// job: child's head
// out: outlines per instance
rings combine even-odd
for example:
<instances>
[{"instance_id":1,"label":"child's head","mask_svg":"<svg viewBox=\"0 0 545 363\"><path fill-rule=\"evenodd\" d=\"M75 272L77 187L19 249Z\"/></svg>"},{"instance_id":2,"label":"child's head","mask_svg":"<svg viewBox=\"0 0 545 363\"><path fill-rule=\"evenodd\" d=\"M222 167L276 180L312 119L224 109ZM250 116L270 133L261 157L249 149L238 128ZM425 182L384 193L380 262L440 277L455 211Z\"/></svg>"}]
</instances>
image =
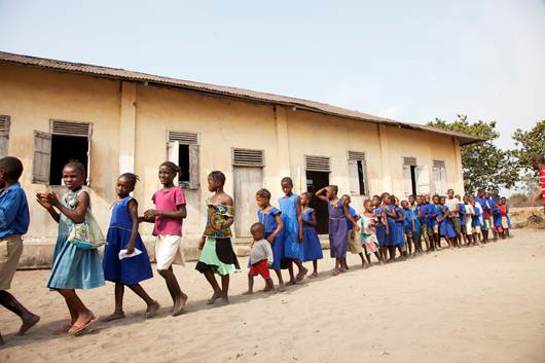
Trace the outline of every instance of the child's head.
<instances>
[{"instance_id":1,"label":"child's head","mask_svg":"<svg viewBox=\"0 0 545 363\"><path fill-rule=\"evenodd\" d=\"M208 188L210 192L215 192L223 188L223 187L225 183L225 175L220 171L215 170L217 171L212 171L208 176Z\"/></svg>"},{"instance_id":2,"label":"child's head","mask_svg":"<svg viewBox=\"0 0 545 363\"><path fill-rule=\"evenodd\" d=\"M424 200L426 204L427 202L429 205L431 198L429 194L425 194L424 196Z\"/></svg>"},{"instance_id":3,"label":"child's head","mask_svg":"<svg viewBox=\"0 0 545 363\"><path fill-rule=\"evenodd\" d=\"M261 209L263 209L269 206L270 204L271 194L267 189L263 188L256 192L256 202L257 206Z\"/></svg>"},{"instance_id":4,"label":"child's head","mask_svg":"<svg viewBox=\"0 0 545 363\"><path fill-rule=\"evenodd\" d=\"M310 204L312 198L311 193L307 192L305 192L301 194L300 198L301 206L304 207L308 207Z\"/></svg>"},{"instance_id":5,"label":"child's head","mask_svg":"<svg viewBox=\"0 0 545 363\"><path fill-rule=\"evenodd\" d=\"M285 195L291 195L293 188L293 182L291 178L289 177L283 177L281 181L281 187Z\"/></svg>"},{"instance_id":6,"label":"child's head","mask_svg":"<svg viewBox=\"0 0 545 363\"><path fill-rule=\"evenodd\" d=\"M11 184L17 182L22 174L23 170L23 166L21 161L15 157L7 156L0 159L0 188L4 188L6 184Z\"/></svg>"},{"instance_id":7,"label":"child's head","mask_svg":"<svg viewBox=\"0 0 545 363\"><path fill-rule=\"evenodd\" d=\"M454 197L454 190L452 189L448 189L447 194L448 198L450 199Z\"/></svg>"},{"instance_id":8,"label":"child's head","mask_svg":"<svg viewBox=\"0 0 545 363\"><path fill-rule=\"evenodd\" d=\"M423 198L421 195L418 195L416 198L416 202L418 205L422 204Z\"/></svg>"},{"instance_id":9,"label":"child's head","mask_svg":"<svg viewBox=\"0 0 545 363\"><path fill-rule=\"evenodd\" d=\"M437 194L435 194L432 199L433 203L435 204L439 204L440 202L440 196Z\"/></svg>"},{"instance_id":10,"label":"child's head","mask_svg":"<svg viewBox=\"0 0 545 363\"><path fill-rule=\"evenodd\" d=\"M470 195L469 198L469 202L471 205L475 205L475 200L473 195Z\"/></svg>"},{"instance_id":11,"label":"child's head","mask_svg":"<svg viewBox=\"0 0 545 363\"><path fill-rule=\"evenodd\" d=\"M390 205L391 203L391 196L390 194L385 192L385 193L382 194L381 197L382 202L386 205Z\"/></svg>"},{"instance_id":12,"label":"child's head","mask_svg":"<svg viewBox=\"0 0 545 363\"><path fill-rule=\"evenodd\" d=\"M175 178L178 174L180 170L178 166L172 162L170 161L165 161L160 165L159 170L159 174L158 174L161 184L165 186L172 186Z\"/></svg>"},{"instance_id":13,"label":"child's head","mask_svg":"<svg viewBox=\"0 0 545 363\"><path fill-rule=\"evenodd\" d=\"M463 199L463 203L465 204L469 204L468 203L469 200L467 195L464 195L462 201Z\"/></svg>"},{"instance_id":14,"label":"child's head","mask_svg":"<svg viewBox=\"0 0 545 363\"><path fill-rule=\"evenodd\" d=\"M400 202L399 197L398 199L395 195L391 195L390 198L392 202L393 200L393 204L396 206L399 206Z\"/></svg>"},{"instance_id":15,"label":"child's head","mask_svg":"<svg viewBox=\"0 0 545 363\"><path fill-rule=\"evenodd\" d=\"M459 198L461 198L459 194L456 194L454 197L459 200L461 199Z\"/></svg>"},{"instance_id":16,"label":"child's head","mask_svg":"<svg viewBox=\"0 0 545 363\"><path fill-rule=\"evenodd\" d=\"M372 198L372 202L371 202L373 207L377 208L381 205L382 201L381 197L378 195L374 195Z\"/></svg>"},{"instance_id":17,"label":"child's head","mask_svg":"<svg viewBox=\"0 0 545 363\"><path fill-rule=\"evenodd\" d=\"M501 197L499 201L501 205L502 205L506 204L507 200L506 197Z\"/></svg>"},{"instance_id":18,"label":"child's head","mask_svg":"<svg viewBox=\"0 0 545 363\"><path fill-rule=\"evenodd\" d=\"M346 203L348 206L351 202L351 197L347 194L346 194L342 195L343 204L344 203Z\"/></svg>"},{"instance_id":19,"label":"child's head","mask_svg":"<svg viewBox=\"0 0 545 363\"><path fill-rule=\"evenodd\" d=\"M327 190L327 198L330 200L332 200L337 197L338 191L338 186L336 185L329 185L326 190Z\"/></svg>"},{"instance_id":20,"label":"child's head","mask_svg":"<svg viewBox=\"0 0 545 363\"><path fill-rule=\"evenodd\" d=\"M407 200L403 200L401 203L402 208L405 209L409 209L409 202Z\"/></svg>"},{"instance_id":21,"label":"child's head","mask_svg":"<svg viewBox=\"0 0 545 363\"><path fill-rule=\"evenodd\" d=\"M257 241L262 240L264 236L265 226L261 223L257 222L259 223L255 223L251 226L250 231L252 235L254 240Z\"/></svg>"},{"instance_id":22,"label":"child's head","mask_svg":"<svg viewBox=\"0 0 545 363\"><path fill-rule=\"evenodd\" d=\"M137 181L139 181L139 177L132 173L124 173L118 177L116 185L116 192L119 198L123 198L127 197L135 188Z\"/></svg>"},{"instance_id":23,"label":"child's head","mask_svg":"<svg viewBox=\"0 0 545 363\"><path fill-rule=\"evenodd\" d=\"M69 189L73 191L78 189L84 184L86 176L86 171L85 167L81 162L77 161L69 161L64 167L62 173L62 177L64 185Z\"/></svg>"},{"instance_id":24,"label":"child's head","mask_svg":"<svg viewBox=\"0 0 545 363\"><path fill-rule=\"evenodd\" d=\"M408 199L408 203L411 205L414 205L416 201L416 199L414 195L409 195Z\"/></svg>"},{"instance_id":25,"label":"child's head","mask_svg":"<svg viewBox=\"0 0 545 363\"><path fill-rule=\"evenodd\" d=\"M535 167L533 168L539 169L545 166L545 156L541 155L537 155L532 158L532 165Z\"/></svg>"},{"instance_id":26,"label":"child's head","mask_svg":"<svg viewBox=\"0 0 545 363\"><path fill-rule=\"evenodd\" d=\"M372 212L374 205L374 200L367 199L365 201L364 199L363 206L364 210L369 213ZM372 198L374 199L374 197Z\"/></svg>"},{"instance_id":27,"label":"child's head","mask_svg":"<svg viewBox=\"0 0 545 363\"><path fill-rule=\"evenodd\" d=\"M446 197L444 196L440 196L439 201L441 205L444 205L446 201Z\"/></svg>"},{"instance_id":28,"label":"child's head","mask_svg":"<svg viewBox=\"0 0 545 363\"><path fill-rule=\"evenodd\" d=\"M485 198L488 198L486 199L490 198L491 194L489 191L486 191L485 194Z\"/></svg>"}]
</instances>

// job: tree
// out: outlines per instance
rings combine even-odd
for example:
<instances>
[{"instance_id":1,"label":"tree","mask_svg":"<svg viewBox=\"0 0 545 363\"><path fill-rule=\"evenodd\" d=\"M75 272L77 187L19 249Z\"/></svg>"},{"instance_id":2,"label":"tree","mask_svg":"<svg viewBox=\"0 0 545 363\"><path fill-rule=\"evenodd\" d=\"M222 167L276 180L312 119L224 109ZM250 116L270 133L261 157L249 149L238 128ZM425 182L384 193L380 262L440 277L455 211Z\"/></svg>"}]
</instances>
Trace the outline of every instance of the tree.
<instances>
[{"instance_id":1,"label":"tree","mask_svg":"<svg viewBox=\"0 0 545 363\"><path fill-rule=\"evenodd\" d=\"M545 155L545 120L536 122L534 127L526 131L520 129L516 129L513 135L513 139L515 143L515 148L512 152L517 161L517 166L528 175L536 178L538 173L532 166L532 158L537 155Z\"/></svg>"},{"instance_id":2,"label":"tree","mask_svg":"<svg viewBox=\"0 0 545 363\"><path fill-rule=\"evenodd\" d=\"M427 125L448 130L461 132L470 135L480 137L487 140L483 142L462 146L461 151L461 155L464 179L464 184L466 192L472 192L480 188L486 189L499 188L503 187L508 188L512 187L519 179L515 160L509 151L502 150L492 143L499 137L495 121L484 121L470 122L466 115L457 115L457 119L453 121L446 121L437 118Z\"/></svg>"}]
</instances>

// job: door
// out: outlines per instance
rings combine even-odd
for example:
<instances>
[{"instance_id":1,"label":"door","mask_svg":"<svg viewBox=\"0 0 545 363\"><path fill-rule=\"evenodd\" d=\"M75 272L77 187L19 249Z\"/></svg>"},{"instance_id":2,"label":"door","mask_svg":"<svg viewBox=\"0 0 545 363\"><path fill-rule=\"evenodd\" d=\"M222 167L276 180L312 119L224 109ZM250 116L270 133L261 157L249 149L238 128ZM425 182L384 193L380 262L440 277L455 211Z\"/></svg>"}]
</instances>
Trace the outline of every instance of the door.
<instances>
[{"instance_id":1,"label":"door","mask_svg":"<svg viewBox=\"0 0 545 363\"><path fill-rule=\"evenodd\" d=\"M314 193L324 187L329 186L329 172L319 171L308 171L307 169L306 173L307 187L307 191L312 194L312 198L310 203L310 207L315 209L316 213L317 221L317 230L318 234L328 234L328 224L329 220L328 207L327 203L324 202L314 196Z\"/></svg>"},{"instance_id":2,"label":"door","mask_svg":"<svg viewBox=\"0 0 545 363\"><path fill-rule=\"evenodd\" d=\"M235 215L235 233L237 238L251 237L250 230L251 225L257 221L257 208L255 196L256 192L263 187L263 177L262 168L252 167L234 167L234 181Z\"/></svg>"}]
</instances>

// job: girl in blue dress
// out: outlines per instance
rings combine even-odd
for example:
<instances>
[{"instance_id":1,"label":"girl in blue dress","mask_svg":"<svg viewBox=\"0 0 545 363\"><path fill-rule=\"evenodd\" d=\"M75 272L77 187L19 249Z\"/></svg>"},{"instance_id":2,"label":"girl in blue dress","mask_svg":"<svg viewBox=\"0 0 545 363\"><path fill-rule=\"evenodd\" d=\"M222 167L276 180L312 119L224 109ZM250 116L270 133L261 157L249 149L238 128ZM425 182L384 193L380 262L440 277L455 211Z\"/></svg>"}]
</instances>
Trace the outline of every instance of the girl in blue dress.
<instances>
[{"instance_id":1,"label":"girl in blue dress","mask_svg":"<svg viewBox=\"0 0 545 363\"><path fill-rule=\"evenodd\" d=\"M404 222L405 216L403 210L400 206L400 199L393 195L390 197L393 201L396 215L395 222L395 245L399 252L402 258L406 258L407 254L407 243L405 239L404 226Z\"/></svg>"},{"instance_id":2,"label":"girl in blue dress","mask_svg":"<svg viewBox=\"0 0 545 363\"><path fill-rule=\"evenodd\" d=\"M65 333L76 335L83 334L96 320L94 313L87 308L76 293L75 289L92 289L104 285L104 275L100 257L97 248L82 248L73 240L69 240L75 226L84 229L89 226L86 217L90 210L90 198L88 193L82 189L85 180L86 170L84 165L79 162L74 161L66 164L62 172L63 185L69 190L59 199L55 193L38 193L37 197L39 204L45 208L53 219L59 224L57 241L54 252L51 274L47 284L48 288L58 291L65 299L71 318L70 322L54 330L58 334Z\"/></svg>"},{"instance_id":3,"label":"girl in blue dress","mask_svg":"<svg viewBox=\"0 0 545 363\"><path fill-rule=\"evenodd\" d=\"M270 204L271 194L267 189L260 189L256 194L256 203L259 208L257 212L257 217L260 223L261 223L265 226L264 237L271 245L273 253L273 264L269 267L274 270L278 279L278 288L280 292L285 290L281 268L287 268L287 264L284 258L284 245L282 237L282 232L284 227L284 223L281 217L281 211Z\"/></svg>"},{"instance_id":4,"label":"girl in blue dress","mask_svg":"<svg viewBox=\"0 0 545 363\"><path fill-rule=\"evenodd\" d=\"M299 196L293 193L293 183L292 179L288 177L284 177L281 181L281 186L285 196L279 199L279 206L284 224L283 236L284 244L284 257L289 261L288 269L290 276L290 280L289 284L294 284L303 280L308 271L302 264L303 257L303 231L302 224L301 205ZM294 277L293 267L292 263L298 266L298 274Z\"/></svg>"},{"instance_id":5,"label":"girl in blue dress","mask_svg":"<svg viewBox=\"0 0 545 363\"><path fill-rule=\"evenodd\" d=\"M302 217L303 223L303 262L312 261L313 265L313 272L309 277L313 278L318 277L317 266L318 260L323 258L323 254L320 240L316 231L317 222L315 210L309 207L311 199L311 194L307 192L301 194Z\"/></svg>"},{"instance_id":6,"label":"girl in blue dress","mask_svg":"<svg viewBox=\"0 0 545 363\"><path fill-rule=\"evenodd\" d=\"M432 203L428 206L429 225L432 232L433 241L432 246L432 250L441 250L440 243L440 237L439 224L437 218L442 212L442 207L440 204L440 198L438 195L434 195L432 199Z\"/></svg>"},{"instance_id":7,"label":"girl in blue dress","mask_svg":"<svg viewBox=\"0 0 545 363\"><path fill-rule=\"evenodd\" d=\"M390 232L385 209L382 205L382 198L378 195L374 195L372 199L373 211L377 239L379 246L380 259L382 263L387 260L387 256L388 238Z\"/></svg>"},{"instance_id":8,"label":"girl in blue dress","mask_svg":"<svg viewBox=\"0 0 545 363\"><path fill-rule=\"evenodd\" d=\"M138 202L129 195L134 190L138 177L131 173L125 173L119 177L116 184L117 202L113 207L107 237L108 244L105 249L103 263L105 279L115 283L115 311L104 321L110 321L124 318L123 303L124 287L127 286L147 304L146 319L155 316L159 308L159 304L149 296L139 283L144 280L152 278L152 271L148 254L138 231ZM119 254L122 249L129 255L138 250L141 254L120 259Z\"/></svg>"},{"instance_id":9,"label":"girl in blue dress","mask_svg":"<svg viewBox=\"0 0 545 363\"><path fill-rule=\"evenodd\" d=\"M394 203L392 203L392 196L388 193L382 193L382 199L383 205L387 218L388 228L389 232L388 236L386 240L386 246L388 250L389 256L387 262L391 262L395 261L396 253L396 247L399 246L398 239L399 230L397 224L396 226L396 221L398 217Z\"/></svg>"},{"instance_id":10,"label":"girl in blue dress","mask_svg":"<svg viewBox=\"0 0 545 363\"><path fill-rule=\"evenodd\" d=\"M437 219L439 226L440 236L444 238L447 242L449 248L453 248L453 239L456 238L457 234L451 221L449 217L449 210L445 203L445 197L440 197L440 204L441 208L437 215Z\"/></svg>"}]
</instances>

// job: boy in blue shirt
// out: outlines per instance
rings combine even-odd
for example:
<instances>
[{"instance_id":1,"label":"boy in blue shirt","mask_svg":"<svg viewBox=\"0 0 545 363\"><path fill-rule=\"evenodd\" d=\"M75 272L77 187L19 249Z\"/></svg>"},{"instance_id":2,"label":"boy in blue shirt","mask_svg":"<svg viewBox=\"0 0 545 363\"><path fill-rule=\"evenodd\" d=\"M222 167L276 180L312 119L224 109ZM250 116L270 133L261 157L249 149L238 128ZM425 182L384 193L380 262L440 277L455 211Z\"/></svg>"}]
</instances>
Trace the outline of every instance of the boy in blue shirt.
<instances>
[{"instance_id":1,"label":"boy in blue shirt","mask_svg":"<svg viewBox=\"0 0 545 363\"><path fill-rule=\"evenodd\" d=\"M28 310L12 295L7 291L11 286L11 282L17 267L18 262L23 248L21 236L27 232L29 224L29 211L26 196L18 181L23 171L23 167L21 162L18 158L8 156L0 159L0 304L17 315L23 320L18 334L22 335L39 321L40 317L32 313ZM3 340L0 333L0 345L4 344Z\"/></svg>"}]
</instances>

